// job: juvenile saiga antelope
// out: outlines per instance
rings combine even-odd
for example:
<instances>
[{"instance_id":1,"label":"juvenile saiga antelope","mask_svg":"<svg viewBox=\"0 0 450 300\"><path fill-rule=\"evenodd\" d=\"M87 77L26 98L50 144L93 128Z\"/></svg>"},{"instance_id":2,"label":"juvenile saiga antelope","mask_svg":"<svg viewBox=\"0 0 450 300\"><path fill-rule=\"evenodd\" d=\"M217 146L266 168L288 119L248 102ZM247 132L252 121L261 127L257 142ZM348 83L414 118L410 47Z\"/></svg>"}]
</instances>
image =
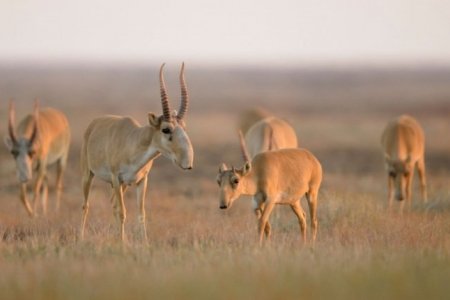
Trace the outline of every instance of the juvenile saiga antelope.
<instances>
[{"instance_id":1,"label":"juvenile saiga antelope","mask_svg":"<svg viewBox=\"0 0 450 300\"><path fill-rule=\"evenodd\" d=\"M183 120L188 108L188 94L184 76L184 62L180 74L181 96L181 104L178 113L171 112L163 74L164 63L161 67L159 74L161 99L163 115L157 116L153 113L148 113L148 125L142 126L131 117L111 116L100 117L92 121L85 132L81 155L82 185L84 196L83 212L80 236L83 239L86 220L89 208L89 193L93 177L96 176L111 184L113 192L112 200L115 218L119 221L122 241L125 241L124 227L126 216L126 210L124 202L124 193L128 185L136 184L137 190L137 200L140 210L138 220L141 224L143 238L147 241L145 209L145 196L147 185L147 176L152 166L153 160L161 154L185 170L192 169L194 152L190 140L185 130L185 124Z\"/></svg>"},{"instance_id":2,"label":"juvenile saiga antelope","mask_svg":"<svg viewBox=\"0 0 450 300\"><path fill-rule=\"evenodd\" d=\"M35 216L40 194L42 190L42 208L44 216L47 212L48 189L47 170L48 166L56 163L56 210L59 210L63 181L63 174L66 167L67 160L70 143L70 129L67 119L63 113L52 108L39 109L37 101L35 101L34 112L21 120L16 131L15 126L15 110L13 101L11 101L9 111L8 134L5 138L5 144L13 156L16 162L17 177L20 183L20 198L30 216ZM27 184L32 178L32 171L34 167L37 174L33 188L34 192L32 206L29 203L27 195Z\"/></svg>"},{"instance_id":3,"label":"juvenile saiga antelope","mask_svg":"<svg viewBox=\"0 0 450 300\"><path fill-rule=\"evenodd\" d=\"M217 179L219 187L219 201L221 210L230 208L234 201L242 195L249 195L253 196L254 211L259 221L258 226L259 241L262 245L265 232L266 238L270 237L271 229L269 218L273 209L276 204L290 205L299 222L303 242L306 242L306 216L301 206L300 200L305 194L308 204L310 213L312 232L312 243L316 240L318 222L316 214L317 198L322 178L322 170L321 165L314 155L304 149L282 149L260 153L250 160L242 134L240 134L241 149L245 163L241 169L229 168L224 164L221 165Z\"/></svg>"},{"instance_id":4,"label":"juvenile saiga antelope","mask_svg":"<svg viewBox=\"0 0 450 300\"><path fill-rule=\"evenodd\" d=\"M420 184L423 202L427 202L427 193L424 154L425 143L423 130L417 120L410 116L403 115L388 123L382 134L381 142L383 149L386 169L388 173L388 205L390 210L392 205L395 189L395 198L401 202L400 207L400 212L402 212L404 204L402 200L406 200L409 209L411 205L411 195L413 175L416 166L420 179Z\"/></svg>"},{"instance_id":5,"label":"juvenile saiga antelope","mask_svg":"<svg viewBox=\"0 0 450 300\"><path fill-rule=\"evenodd\" d=\"M251 158L255 157L258 153L286 148L297 148L298 145L297 138L295 131L286 121L275 117L267 117L255 123L245 134L245 141Z\"/></svg>"}]
</instances>

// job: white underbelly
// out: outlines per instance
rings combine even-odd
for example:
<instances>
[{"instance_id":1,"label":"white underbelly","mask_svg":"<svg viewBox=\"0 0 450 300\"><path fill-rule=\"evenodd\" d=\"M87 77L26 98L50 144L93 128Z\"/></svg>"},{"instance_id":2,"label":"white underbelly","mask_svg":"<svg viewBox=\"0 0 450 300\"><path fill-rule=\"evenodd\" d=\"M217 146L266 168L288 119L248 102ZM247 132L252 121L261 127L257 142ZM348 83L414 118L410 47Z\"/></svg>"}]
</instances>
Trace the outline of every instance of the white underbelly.
<instances>
[{"instance_id":1,"label":"white underbelly","mask_svg":"<svg viewBox=\"0 0 450 300\"><path fill-rule=\"evenodd\" d=\"M96 170L91 170L95 176L103 180L104 181L111 183L112 181L112 174L110 169L106 167L102 167L104 168L94 169Z\"/></svg>"},{"instance_id":2,"label":"white underbelly","mask_svg":"<svg viewBox=\"0 0 450 300\"><path fill-rule=\"evenodd\" d=\"M138 170L136 167L129 165L122 166L117 173L113 175L111 169L107 167L104 167L93 170L94 175L107 182L112 183L113 176L117 176L120 183L128 185L134 184L139 181L145 176L146 176L152 164L149 164Z\"/></svg>"},{"instance_id":3,"label":"white underbelly","mask_svg":"<svg viewBox=\"0 0 450 300\"><path fill-rule=\"evenodd\" d=\"M289 193L283 192L281 192L276 196L275 203L280 204L288 204L292 203L293 197Z\"/></svg>"}]
</instances>

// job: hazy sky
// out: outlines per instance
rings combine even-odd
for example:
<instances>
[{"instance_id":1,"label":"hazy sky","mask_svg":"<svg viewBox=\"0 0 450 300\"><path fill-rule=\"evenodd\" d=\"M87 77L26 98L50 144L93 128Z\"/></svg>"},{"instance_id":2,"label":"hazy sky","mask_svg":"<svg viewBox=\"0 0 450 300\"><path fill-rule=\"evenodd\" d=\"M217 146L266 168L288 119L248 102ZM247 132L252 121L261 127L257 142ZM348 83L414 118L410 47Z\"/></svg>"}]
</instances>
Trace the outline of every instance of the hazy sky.
<instances>
[{"instance_id":1,"label":"hazy sky","mask_svg":"<svg viewBox=\"0 0 450 300\"><path fill-rule=\"evenodd\" d=\"M219 64L260 64L265 63L280 64L313 63L422 63L429 62L450 64L450 1L444 0L272 0L186 0L134 1L90 0L69 1L57 0L0 0L0 61L32 61L49 60L65 62L83 61L98 62L143 62L179 61L183 60Z\"/></svg>"}]
</instances>

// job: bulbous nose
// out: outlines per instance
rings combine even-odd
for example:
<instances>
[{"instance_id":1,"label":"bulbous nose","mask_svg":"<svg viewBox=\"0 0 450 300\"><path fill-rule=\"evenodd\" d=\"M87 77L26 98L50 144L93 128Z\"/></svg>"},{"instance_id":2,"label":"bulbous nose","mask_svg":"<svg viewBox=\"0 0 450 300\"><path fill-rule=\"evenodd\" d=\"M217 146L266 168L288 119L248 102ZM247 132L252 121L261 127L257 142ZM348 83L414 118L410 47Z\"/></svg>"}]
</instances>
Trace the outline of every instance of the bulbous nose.
<instances>
[{"instance_id":1,"label":"bulbous nose","mask_svg":"<svg viewBox=\"0 0 450 300\"><path fill-rule=\"evenodd\" d=\"M21 183L25 183L29 181L30 181L31 177L31 176L30 172L23 171L19 171L17 175L18 178Z\"/></svg>"},{"instance_id":2,"label":"bulbous nose","mask_svg":"<svg viewBox=\"0 0 450 300\"><path fill-rule=\"evenodd\" d=\"M20 177L19 179L20 183L27 183L29 180L29 178L24 177Z\"/></svg>"}]
</instances>

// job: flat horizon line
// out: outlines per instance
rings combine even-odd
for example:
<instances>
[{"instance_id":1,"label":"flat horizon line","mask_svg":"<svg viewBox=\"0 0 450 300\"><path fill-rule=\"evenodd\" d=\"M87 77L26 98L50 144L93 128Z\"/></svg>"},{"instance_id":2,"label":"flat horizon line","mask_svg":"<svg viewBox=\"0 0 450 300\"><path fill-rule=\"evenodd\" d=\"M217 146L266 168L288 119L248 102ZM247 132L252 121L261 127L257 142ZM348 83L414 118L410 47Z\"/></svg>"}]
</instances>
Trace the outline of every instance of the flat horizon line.
<instances>
[{"instance_id":1,"label":"flat horizon line","mask_svg":"<svg viewBox=\"0 0 450 300\"><path fill-rule=\"evenodd\" d=\"M208 60L201 61L193 59L191 60L183 60L186 64L202 70L214 69L233 70L259 70L263 69L280 70L318 70L325 69L348 70L370 69L379 70L399 69L410 70L432 69L445 70L450 69L450 61L425 60L421 61L380 61L371 60L363 61L346 61L314 60L306 61L298 60L290 63L258 62L230 62L226 61L218 62L212 62ZM3 68L42 68L57 69L61 68L76 69L85 69L90 68L94 69L113 68L121 69L122 68L159 68L162 63L171 64L177 64L181 65L182 61L176 61L172 59L167 60L160 63L150 60L130 60L110 59L106 60L84 59L0 59L0 66Z\"/></svg>"}]
</instances>

